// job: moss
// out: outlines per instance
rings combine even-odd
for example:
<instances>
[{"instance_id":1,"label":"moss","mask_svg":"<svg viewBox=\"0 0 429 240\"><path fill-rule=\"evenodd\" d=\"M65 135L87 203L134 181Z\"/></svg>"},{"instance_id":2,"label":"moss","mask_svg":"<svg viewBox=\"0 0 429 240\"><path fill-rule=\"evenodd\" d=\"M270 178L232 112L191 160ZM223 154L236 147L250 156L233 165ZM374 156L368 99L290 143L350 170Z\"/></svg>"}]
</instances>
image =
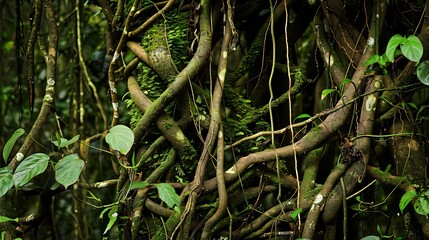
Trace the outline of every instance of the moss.
<instances>
[{"instance_id":1,"label":"moss","mask_svg":"<svg viewBox=\"0 0 429 240\"><path fill-rule=\"evenodd\" d=\"M176 211L175 211L173 215L170 216L163 226L159 226L157 229L156 235L152 238L155 239L168 239L168 237L167 236L171 236L172 232L173 232L180 221L180 212ZM166 236L165 234L166 234L168 235Z\"/></svg>"},{"instance_id":2,"label":"moss","mask_svg":"<svg viewBox=\"0 0 429 240\"><path fill-rule=\"evenodd\" d=\"M170 11L165 13L164 17L156 21L146 32L142 34L141 43L153 64L153 69L141 62L138 67L137 80L144 94L154 102L168 86L175 76L189 61L189 57L187 37L188 27L188 13L179 13L176 11ZM135 128L138 121L143 115L131 100L127 100L127 105L131 116L130 121L131 129Z\"/></svg>"}]
</instances>

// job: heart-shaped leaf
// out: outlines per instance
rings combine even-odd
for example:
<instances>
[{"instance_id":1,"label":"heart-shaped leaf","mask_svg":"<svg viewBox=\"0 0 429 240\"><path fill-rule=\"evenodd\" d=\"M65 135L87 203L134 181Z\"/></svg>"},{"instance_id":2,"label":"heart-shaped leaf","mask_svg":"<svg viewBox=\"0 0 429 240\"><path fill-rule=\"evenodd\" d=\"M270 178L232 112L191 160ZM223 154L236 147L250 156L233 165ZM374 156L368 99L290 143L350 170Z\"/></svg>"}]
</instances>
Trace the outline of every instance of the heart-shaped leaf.
<instances>
[{"instance_id":1,"label":"heart-shaped leaf","mask_svg":"<svg viewBox=\"0 0 429 240\"><path fill-rule=\"evenodd\" d=\"M403 43L407 41L406 38L405 38L399 34L395 34L397 35L392 36L389 41L386 48L386 53L385 53L387 57L390 62L393 62L395 56L395 52L398 46Z\"/></svg>"},{"instance_id":2,"label":"heart-shaped leaf","mask_svg":"<svg viewBox=\"0 0 429 240\"><path fill-rule=\"evenodd\" d=\"M77 181L83 168L84 168L84 161L79 158L78 154L70 154L72 155L68 155L60 160L59 161L56 166L55 177L56 181L61 184L66 188Z\"/></svg>"},{"instance_id":3,"label":"heart-shaped leaf","mask_svg":"<svg viewBox=\"0 0 429 240\"><path fill-rule=\"evenodd\" d=\"M29 156L22 161L18 166L15 171L13 175L13 179L15 187L18 188L24 185L30 181L31 179L45 171L48 165L50 157L47 155L43 153L36 153Z\"/></svg>"},{"instance_id":4,"label":"heart-shaped leaf","mask_svg":"<svg viewBox=\"0 0 429 240\"><path fill-rule=\"evenodd\" d=\"M411 61L418 62L419 62L421 58L423 55L423 46L421 42L417 36L412 35L407 38L405 42L400 45L400 48L404 56Z\"/></svg>"},{"instance_id":5,"label":"heart-shaped leaf","mask_svg":"<svg viewBox=\"0 0 429 240\"><path fill-rule=\"evenodd\" d=\"M115 126L109 130L109 132L106 136L106 141L112 149L119 151L122 154L127 154L130 150L134 142L134 135L131 129L126 126L122 125L117 125Z\"/></svg>"}]
</instances>

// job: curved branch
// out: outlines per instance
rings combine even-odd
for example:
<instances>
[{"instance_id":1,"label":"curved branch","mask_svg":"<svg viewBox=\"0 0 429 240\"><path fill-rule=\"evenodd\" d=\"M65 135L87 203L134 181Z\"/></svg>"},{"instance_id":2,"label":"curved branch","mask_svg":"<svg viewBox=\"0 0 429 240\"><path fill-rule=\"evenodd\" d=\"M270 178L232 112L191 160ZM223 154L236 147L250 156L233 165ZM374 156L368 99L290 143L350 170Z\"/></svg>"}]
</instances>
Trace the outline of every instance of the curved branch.
<instances>
[{"instance_id":1,"label":"curved branch","mask_svg":"<svg viewBox=\"0 0 429 240\"><path fill-rule=\"evenodd\" d=\"M149 26L159 18L167 11L172 7L175 1L176 0L169 0L165 6L160 10L158 11L135 30L129 32L127 36L131 37L137 36L144 32L148 27Z\"/></svg>"},{"instance_id":2,"label":"curved branch","mask_svg":"<svg viewBox=\"0 0 429 240\"><path fill-rule=\"evenodd\" d=\"M223 130L222 125L219 132L217 149L218 148L217 160L216 175L218 189L219 197L219 204L217 209L213 216L207 221L203 229L201 239L209 239L210 235L210 232L215 224L219 221L226 211L228 202L228 197L224 177L224 145Z\"/></svg>"},{"instance_id":3,"label":"curved branch","mask_svg":"<svg viewBox=\"0 0 429 240\"><path fill-rule=\"evenodd\" d=\"M24 142L17 153L11 161L8 166L10 170L14 171L18 165L24 158L28 153L35 139L40 135L42 128L44 128L49 115L54 105L54 97L56 81L57 48L58 46L58 31L57 24L54 13L52 0L47 0L45 6L45 13L48 24L49 30L49 42L47 55L46 60L47 68L46 79L47 77L47 82L45 90L45 95L43 98L43 102L39 114L32 127L28 135L25 139Z\"/></svg>"},{"instance_id":4,"label":"curved branch","mask_svg":"<svg viewBox=\"0 0 429 240\"><path fill-rule=\"evenodd\" d=\"M155 100L140 120L138 121L137 126L134 130L135 139L135 143L139 142L141 138L153 122L157 119L164 109L177 95L180 91L188 82L191 79L198 74L209 57L211 46L210 12L209 12L211 0L206 0L201 3L200 26L200 41L196 53L185 68L176 76L174 80L165 91L161 94L159 98Z\"/></svg>"},{"instance_id":5,"label":"curved branch","mask_svg":"<svg viewBox=\"0 0 429 240\"><path fill-rule=\"evenodd\" d=\"M182 160L187 161L191 161L196 158L196 151L188 139L173 118L168 115L164 112L158 118L155 123L158 128L170 143L178 152ZM130 76L128 79L128 87L131 97L136 105L143 113L147 111L153 103L149 98L145 96L136 80L134 76Z\"/></svg>"}]
</instances>

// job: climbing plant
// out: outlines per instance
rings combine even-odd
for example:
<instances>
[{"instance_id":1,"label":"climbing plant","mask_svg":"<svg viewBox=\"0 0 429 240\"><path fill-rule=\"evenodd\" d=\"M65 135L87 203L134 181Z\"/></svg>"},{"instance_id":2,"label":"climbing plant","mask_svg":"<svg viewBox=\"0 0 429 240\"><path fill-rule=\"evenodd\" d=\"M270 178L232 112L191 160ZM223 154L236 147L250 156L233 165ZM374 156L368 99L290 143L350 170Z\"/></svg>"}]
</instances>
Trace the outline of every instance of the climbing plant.
<instances>
[{"instance_id":1,"label":"climbing plant","mask_svg":"<svg viewBox=\"0 0 429 240\"><path fill-rule=\"evenodd\" d=\"M2 239L328 239L421 239L429 237L427 168L429 58L429 1L268 1L212 0L190 1L108 1L104 0L78 1L35 0L31 1L3 1L1 5L0 74L2 81L0 104L0 147L3 159L0 164L0 230Z\"/></svg>"}]
</instances>

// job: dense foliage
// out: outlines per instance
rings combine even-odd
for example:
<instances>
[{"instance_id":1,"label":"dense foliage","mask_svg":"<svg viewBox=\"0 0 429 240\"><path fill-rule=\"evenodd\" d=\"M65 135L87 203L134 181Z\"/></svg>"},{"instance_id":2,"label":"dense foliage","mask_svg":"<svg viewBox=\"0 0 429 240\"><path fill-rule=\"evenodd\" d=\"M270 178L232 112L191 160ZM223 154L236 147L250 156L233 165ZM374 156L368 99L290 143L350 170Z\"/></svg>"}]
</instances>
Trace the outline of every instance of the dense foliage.
<instances>
[{"instance_id":1,"label":"dense foliage","mask_svg":"<svg viewBox=\"0 0 429 240\"><path fill-rule=\"evenodd\" d=\"M2 239L338 239L429 239L429 189L427 181L429 100L429 2L417 1L358 0L297 1L235 0L167 1L117 1L97 0L87 1L18 0L1 2L0 87L0 144L3 160L0 164L0 229Z\"/></svg>"}]
</instances>

